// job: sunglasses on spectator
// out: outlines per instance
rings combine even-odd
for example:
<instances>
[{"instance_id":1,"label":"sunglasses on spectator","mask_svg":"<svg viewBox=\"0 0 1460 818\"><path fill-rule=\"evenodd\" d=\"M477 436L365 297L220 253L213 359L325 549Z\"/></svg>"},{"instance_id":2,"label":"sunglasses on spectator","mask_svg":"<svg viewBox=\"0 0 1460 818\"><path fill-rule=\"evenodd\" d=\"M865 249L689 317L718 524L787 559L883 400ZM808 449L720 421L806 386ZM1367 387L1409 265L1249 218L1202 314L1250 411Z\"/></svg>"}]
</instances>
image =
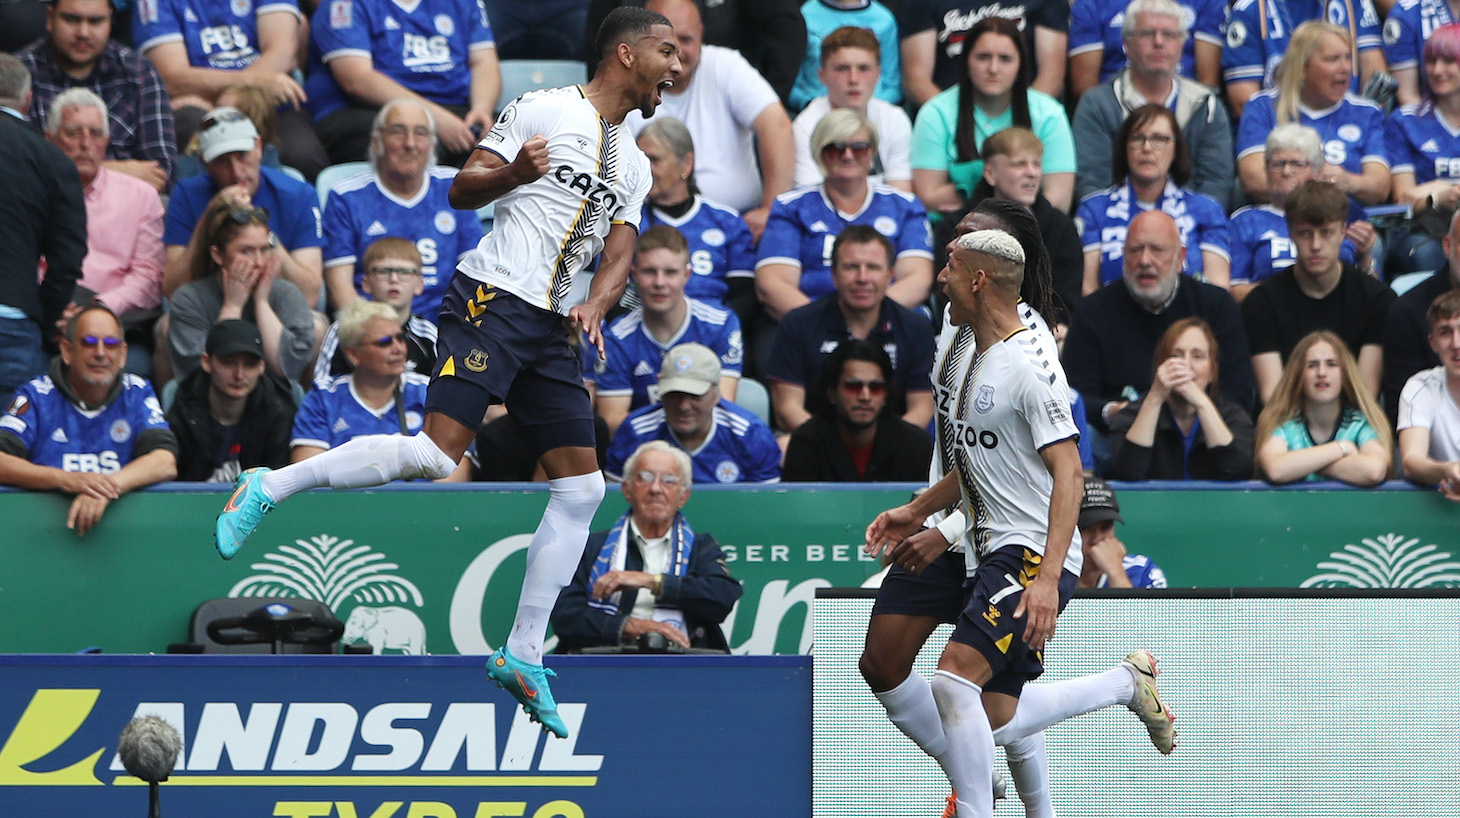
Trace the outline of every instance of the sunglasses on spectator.
<instances>
[{"instance_id":1,"label":"sunglasses on spectator","mask_svg":"<svg viewBox=\"0 0 1460 818\"><path fill-rule=\"evenodd\" d=\"M887 384L882 380L872 380L848 379L841 382L842 389L850 395L859 395L865 390L875 397L885 394Z\"/></svg>"},{"instance_id":2,"label":"sunglasses on spectator","mask_svg":"<svg viewBox=\"0 0 1460 818\"><path fill-rule=\"evenodd\" d=\"M99 345L109 349L113 349L118 347L123 343L123 339L115 336L97 336L88 334L78 337L75 342L85 348L93 348Z\"/></svg>"},{"instance_id":3,"label":"sunglasses on spectator","mask_svg":"<svg viewBox=\"0 0 1460 818\"><path fill-rule=\"evenodd\" d=\"M198 131L206 131L220 124L231 122L238 122L248 120L247 116L238 110L222 110L208 113L201 121Z\"/></svg>"},{"instance_id":4,"label":"sunglasses on spectator","mask_svg":"<svg viewBox=\"0 0 1460 818\"><path fill-rule=\"evenodd\" d=\"M842 141L830 142L822 148L823 152L830 152L834 154L840 154L850 150L855 154L860 155L869 152L873 146L870 141L856 141L850 142Z\"/></svg>"},{"instance_id":5,"label":"sunglasses on spectator","mask_svg":"<svg viewBox=\"0 0 1460 818\"><path fill-rule=\"evenodd\" d=\"M268 223L270 215L267 209L258 207L247 208L239 207L229 211L228 219L237 225L246 225L257 222Z\"/></svg>"},{"instance_id":6,"label":"sunglasses on spectator","mask_svg":"<svg viewBox=\"0 0 1460 818\"><path fill-rule=\"evenodd\" d=\"M403 280L421 276L422 274L421 270L417 268L393 266L377 266L369 269L367 274L374 277L382 279L387 279L395 277Z\"/></svg>"},{"instance_id":7,"label":"sunglasses on spectator","mask_svg":"<svg viewBox=\"0 0 1460 818\"><path fill-rule=\"evenodd\" d=\"M386 348L397 342L404 344L407 338L407 334L403 331L397 333L378 337L371 342L377 347Z\"/></svg>"},{"instance_id":8,"label":"sunglasses on spectator","mask_svg":"<svg viewBox=\"0 0 1460 818\"><path fill-rule=\"evenodd\" d=\"M651 486L656 480L662 484L665 488L676 487L682 485L682 479L676 474L671 473L663 474L657 474L651 471L645 470L641 470L634 473L633 477L636 482L643 486Z\"/></svg>"}]
</instances>

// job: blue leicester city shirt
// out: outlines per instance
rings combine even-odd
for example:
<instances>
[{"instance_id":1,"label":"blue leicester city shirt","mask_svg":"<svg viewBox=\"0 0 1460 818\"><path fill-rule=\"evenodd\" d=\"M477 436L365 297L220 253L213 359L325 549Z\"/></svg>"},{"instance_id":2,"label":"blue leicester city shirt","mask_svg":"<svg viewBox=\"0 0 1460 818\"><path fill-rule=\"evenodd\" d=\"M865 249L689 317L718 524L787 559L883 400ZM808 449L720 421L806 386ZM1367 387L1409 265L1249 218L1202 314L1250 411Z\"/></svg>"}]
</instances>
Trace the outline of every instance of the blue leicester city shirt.
<instances>
[{"instance_id":1,"label":"blue leicester city shirt","mask_svg":"<svg viewBox=\"0 0 1460 818\"><path fill-rule=\"evenodd\" d=\"M1204 267L1201 251L1212 252L1225 258L1230 258L1227 219L1222 207L1208 196L1181 188L1169 181L1160 198L1153 207L1141 206L1130 183L1085 196L1077 208L1076 226L1080 230L1083 250L1087 253L1098 248L1101 254L1100 281L1102 286L1121 278L1123 273L1123 246L1131 219L1144 210L1158 209L1172 216L1179 230L1182 242L1187 249L1184 272L1200 278Z\"/></svg>"},{"instance_id":2,"label":"blue leicester city shirt","mask_svg":"<svg viewBox=\"0 0 1460 818\"><path fill-rule=\"evenodd\" d=\"M1123 36L1124 14L1130 0L1080 0L1072 3L1068 44L1070 57L1097 50L1103 55L1099 78L1102 83L1127 66ZM1195 80L1195 43L1199 40L1221 47L1223 26L1226 10L1224 0L1188 0L1180 3L1189 35L1183 47L1179 73Z\"/></svg>"},{"instance_id":3,"label":"blue leicester city shirt","mask_svg":"<svg viewBox=\"0 0 1460 818\"><path fill-rule=\"evenodd\" d=\"M156 46L176 42L184 44L190 66L222 70L240 70L249 66L261 55L258 40L258 18L269 13L282 12L301 17L296 0L227 0L140 0L135 7L133 41L138 43L137 52L144 54Z\"/></svg>"},{"instance_id":4,"label":"blue leicester city shirt","mask_svg":"<svg viewBox=\"0 0 1460 818\"><path fill-rule=\"evenodd\" d=\"M912 195L887 186L871 186L868 198L859 212L847 215L838 212L826 197L821 186L810 187L781 194L772 207L759 245L757 267L769 264L789 264L801 269L800 289L812 301L834 291L831 269L833 243L844 228L854 224L871 226L892 242L897 260L905 256L932 259L931 232L923 205Z\"/></svg>"},{"instance_id":5,"label":"blue leicester city shirt","mask_svg":"<svg viewBox=\"0 0 1460 818\"><path fill-rule=\"evenodd\" d=\"M1377 161L1388 167L1390 163L1384 141L1384 113L1376 103L1349 93L1334 107L1319 112L1300 105L1297 121L1316 130L1320 135L1327 164L1340 167L1350 173L1361 174L1364 162ZM1264 152L1267 137L1278 124L1276 120L1277 91L1270 88L1253 96L1245 106L1238 128L1235 148L1239 160L1251 154Z\"/></svg>"},{"instance_id":6,"label":"blue leicester city shirt","mask_svg":"<svg viewBox=\"0 0 1460 818\"><path fill-rule=\"evenodd\" d=\"M693 483L767 483L780 482L780 449L770 428L754 414L722 398L713 412L713 429L699 449L691 452ZM656 404L632 412L615 433L605 459L604 471L612 479L622 481L624 466L628 458L641 444L653 440L662 440L678 446L666 418L664 406Z\"/></svg>"},{"instance_id":7,"label":"blue leicester city shirt","mask_svg":"<svg viewBox=\"0 0 1460 818\"><path fill-rule=\"evenodd\" d=\"M606 360L599 361L595 346L585 342L581 347L583 357L582 368L586 377L594 382L599 396L631 396L630 410L657 402L657 380L664 356L671 347L686 343L697 343L707 347L719 357L722 375L738 377L742 371L744 350L740 322L735 314L689 298L685 321L669 341L660 344L644 327L642 308L637 308L610 323L604 333Z\"/></svg>"},{"instance_id":8,"label":"blue leicester city shirt","mask_svg":"<svg viewBox=\"0 0 1460 818\"><path fill-rule=\"evenodd\" d=\"M253 206L266 209L269 214L269 227L278 237L285 250L292 251L306 247L323 247L325 243L318 195L313 187L272 168L260 167L259 188L251 199ZM186 245L190 240L195 226L206 211L209 202L218 191L212 176L204 173L181 180L175 185L168 202L164 226L163 243L167 245Z\"/></svg>"},{"instance_id":9,"label":"blue leicester city shirt","mask_svg":"<svg viewBox=\"0 0 1460 818\"><path fill-rule=\"evenodd\" d=\"M119 471L138 455L135 449L139 436L152 429L172 435L155 393L147 381L132 374L122 374L121 388L113 401L98 409L86 412L70 402L47 374L32 380L18 390L0 421L0 435L9 432L24 450L26 459L35 464L67 471L110 474Z\"/></svg>"},{"instance_id":10,"label":"blue leicester city shirt","mask_svg":"<svg viewBox=\"0 0 1460 818\"><path fill-rule=\"evenodd\" d=\"M641 233L661 223L675 228L686 238L690 253L691 277L685 288L685 295L723 308L729 291L728 280L736 278L753 279L755 263L754 241L742 217L734 209L707 201L697 196L689 211L677 219L646 204L642 214Z\"/></svg>"},{"instance_id":11,"label":"blue leicester city shirt","mask_svg":"<svg viewBox=\"0 0 1460 818\"><path fill-rule=\"evenodd\" d=\"M339 376L329 386L315 388L306 395L295 417L291 446L310 446L327 449L338 446L358 436L377 434L397 434L403 432L412 433L420 431L424 422L426 390L430 378L422 373L406 372L402 376L399 406L395 400L378 410L366 407L355 394L351 375Z\"/></svg>"},{"instance_id":12,"label":"blue leicester city shirt","mask_svg":"<svg viewBox=\"0 0 1460 818\"><path fill-rule=\"evenodd\" d=\"M356 288L360 287L365 251L378 239L389 236L413 240L422 258L423 292L412 302L412 312L435 323L445 291L459 259L478 245L483 235L480 221L474 211L453 209L447 197L457 170L450 168L431 168L426 182L412 200L403 200L385 189L372 173L363 173L342 181L331 190L326 203L324 217L325 246L324 267L347 264L354 265Z\"/></svg>"},{"instance_id":13,"label":"blue leicester city shirt","mask_svg":"<svg viewBox=\"0 0 1460 818\"><path fill-rule=\"evenodd\" d=\"M1297 26L1308 20L1322 19L1351 30L1358 52L1381 49L1380 18L1371 0L1235 0L1228 10L1225 25L1225 47L1222 54L1223 77L1226 82L1256 81L1264 88L1274 85L1275 71ZM1359 91L1357 72L1349 90ZM1356 72L1360 69L1356 58L1352 69Z\"/></svg>"},{"instance_id":14,"label":"blue leicester city shirt","mask_svg":"<svg viewBox=\"0 0 1460 818\"><path fill-rule=\"evenodd\" d=\"M1407 105L1390 115L1385 124L1385 144L1393 173L1413 173L1417 185L1439 180L1454 182L1460 181L1460 126L1446 122L1430 100L1419 103Z\"/></svg>"},{"instance_id":15,"label":"blue leicester city shirt","mask_svg":"<svg viewBox=\"0 0 1460 818\"><path fill-rule=\"evenodd\" d=\"M1296 248L1291 239L1284 212L1272 205L1252 205L1241 208L1232 215L1229 227L1232 253L1231 284L1256 284L1293 264L1296 259ZM1340 249L1341 261L1353 264L1357 248L1346 238Z\"/></svg>"},{"instance_id":16,"label":"blue leicester city shirt","mask_svg":"<svg viewBox=\"0 0 1460 818\"><path fill-rule=\"evenodd\" d=\"M309 109L316 120L351 104L327 66L336 57L363 57L371 60L372 68L427 99L442 105L467 105L472 77L467 63L470 52L495 46L485 10L478 0L421 0L409 10L392 0L321 0L312 18L308 79L305 84Z\"/></svg>"}]
</instances>

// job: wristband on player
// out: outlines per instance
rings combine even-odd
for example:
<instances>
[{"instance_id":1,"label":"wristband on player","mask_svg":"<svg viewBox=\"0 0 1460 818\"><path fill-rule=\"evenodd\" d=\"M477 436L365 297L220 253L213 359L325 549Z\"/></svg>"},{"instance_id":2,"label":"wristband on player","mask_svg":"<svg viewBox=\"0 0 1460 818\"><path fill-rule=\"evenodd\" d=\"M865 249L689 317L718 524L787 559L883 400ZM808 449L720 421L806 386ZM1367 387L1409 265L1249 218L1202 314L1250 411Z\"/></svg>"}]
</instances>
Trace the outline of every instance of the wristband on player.
<instances>
[{"instance_id":1,"label":"wristband on player","mask_svg":"<svg viewBox=\"0 0 1460 818\"><path fill-rule=\"evenodd\" d=\"M966 516L960 509L947 515L936 527L950 545L955 545L961 540L968 527Z\"/></svg>"}]
</instances>

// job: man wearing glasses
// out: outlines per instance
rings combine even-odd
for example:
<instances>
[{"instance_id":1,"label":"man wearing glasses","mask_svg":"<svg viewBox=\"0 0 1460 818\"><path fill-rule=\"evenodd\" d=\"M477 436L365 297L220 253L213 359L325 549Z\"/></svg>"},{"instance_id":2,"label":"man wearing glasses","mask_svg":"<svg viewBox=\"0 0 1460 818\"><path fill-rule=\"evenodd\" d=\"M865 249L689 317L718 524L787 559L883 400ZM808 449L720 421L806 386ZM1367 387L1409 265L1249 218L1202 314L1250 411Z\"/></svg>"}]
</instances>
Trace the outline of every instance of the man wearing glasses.
<instances>
[{"instance_id":1,"label":"man wearing glasses","mask_svg":"<svg viewBox=\"0 0 1460 818\"><path fill-rule=\"evenodd\" d=\"M892 378L892 364L885 351L865 340L853 339L840 343L821 369L820 385L830 408L811 417L791 434L781 478L788 482L866 482L889 481L919 482L927 477L933 445L929 433L887 412L887 387Z\"/></svg>"},{"instance_id":2,"label":"man wearing glasses","mask_svg":"<svg viewBox=\"0 0 1460 818\"><path fill-rule=\"evenodd\" d=\"M723 553L711 534L692 530L682 511L691 494L691 459L685 452L663 441L650 441L638 447L628 459L622 492L630 507L608 530L591 534L572 583L563 589L551 618L560 653L579 652L583 649L638 644L641 637L658 633L673 647L728 651L727 640L720 627L743 592L740 582L729 574Z\"/></svg>"},{"instance_id":3,"label":"man wearing glasses","mask_svg":"<svg viewBox=\"0 0 1460 818\"><path fill-rule=\"evenodd\" d=\"M343 180L332 188L325 206L324 231L326 236L324 271L331 307L338 311L365 292L360 258L371 243L382 236L405 236L414 241L421 258L422 287L415 295L412 311L434 323L457 261L476 247L484 234L475 211L453 209L447 197L457 170L435 165L436 124L426 107L412 99L399 99L386 104L375 118L369 145L370 170Z\"/></svg>"},{"instance_id":4,"label":"man wearing glasses","mask_svg":"<svg viewBox=\"0 0 1460 818\"><path fill-rule=\"evenodd\" d=\"M384 303L395 309L400 328L405 334L406 356L405 369L409 372L430 373L434 369L437 329L433 322L411 312L414 298L422 291L423 268L421 255L411 240L387 235L373 242L363 254L363 275L360 285L368 301ZM313 376L317 386L325 386L336 377L353 371L354 367L340 341L340 321L335 321L327 330L315 363Z\"/></svg>"},{"instance_id":5,"label":"man wearing glasses","mask_svg":"<svg viewBox=\"0 0 1460 818\"><path fill-rule=\"evenodd\" d=\"M108 505L130 491L174 478L177 472L177 443L150 383L123 371L127 349L119 319L107 307L93 303L70 318L60 344L61 355L51 363L50 370L19 389L0 421L0 484L24 489L58 491L74 496L65 523L82 536L99 523Z\"/></svg>"},{"instance_id":6,"label":"man wearing glasses","mask_svg":"<svg viewBox=\"0 0 1460 818\"><path fill-rule=\"evenodd\" d=\"M322 281L322 248L325 244L318 197L313 187L278 170L261 165L262 145L256 125L235 107L219 107L205 116L199 129L198 149L208 172L179 181L169 199L164 227L165 259L163 289L169 299L189 278L196 254L207 253L196 228L214 199L226 200L235 208L261 208L269 212L269 228L278 239L279 276L299 288L309 306L317 305Z\"/></svg>"},{"instance_id":7,"label":"man wearing glasses","mask_svg":"<svg viewBox=\"0 0 1460 818\"><path fill-rule=\"evenodd\" d=\"M1127 66L1082 95L1076 90L1079 101L1071 122L1077 159L1075 201L1111 187L1114 140L1121 126L1133 110L1151 102L1170 106L1191 152L1192 176L1188 187L1211 197L1225 206L1231 192L1235 172L1231 122L1217 91L1181 71L1186 65L1183 48L1192 40L1187 22L1189 9L1170 0L1135 0L1126 7L1119 30ZM1080 60L1097 54L1075 53L1072 33L1071 81L1077 81L1076 67ZM1197 34L1197 55L1209 47L1210 30L1204 29ZM1222 10L1220 2L1215 9L1217 23L1221 22ZM1106 55L1121 53L1105 44ZM1218 42L1215 59L1220 60L1220 46Z\"/></svg>"}]
</instances>

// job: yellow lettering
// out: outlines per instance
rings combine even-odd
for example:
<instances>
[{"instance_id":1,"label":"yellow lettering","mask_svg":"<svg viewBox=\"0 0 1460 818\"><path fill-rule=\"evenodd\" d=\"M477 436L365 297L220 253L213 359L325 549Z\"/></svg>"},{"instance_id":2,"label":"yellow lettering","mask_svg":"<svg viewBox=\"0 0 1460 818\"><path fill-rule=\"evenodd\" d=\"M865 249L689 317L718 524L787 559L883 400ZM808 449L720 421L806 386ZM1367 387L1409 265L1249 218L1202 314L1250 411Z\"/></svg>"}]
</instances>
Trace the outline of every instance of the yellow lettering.
<instances>
[{"instance_id":1,"label":"yellow lettering","mask_svg":"<svg viewBox=\"0 0 1460 818\"><path fill-rule=\"evenodd\" d=\"M453 808L445 803L437 802L411 802L406 818L456 818L456 814Z\"/></svg>"},{"instance_id":2,"label":"yellow lettering","mask_svg":"<svg viewBox=\"0 0 1460 818\"><path fill-rule=\"evenodd\" d=\"M106 747L100 748L94 753L70 766L50 772L34 773L23 768L48 756L70 739L86 720L100 695L99 689L41 689L36 691L16 726L0 751L0 786L99 786L103 783L95 777L95 768Z\"/></svg>"},{"instance_id":3,"label":"yellow lettering","mask_svg":"<svg viewBox=\"0 0 1460 818\"><path fill-rule=\"evenodd\" d=\"M479 802L474 818L513 818L524 815L526 807L526 802Z\"/></svg>"},{"instance_id":4,"label":"yellow lettering","mask_svg":"<svg viewBox=\"0 0 1460 818\"><path fill-rule=\"evenodd\" d=\"M277 818L328 818L332 813L332 802L302 802L282 801L276 803L273 815Z\"/></svg>"},{"instance_id":5,"label":"yellow lettering","mask_svg":"<svg viewBox=\"0 0 1460 818\"><path fill-rule=\"evenodd\" d=\"M370 818L390 818L403 806L403 802L383 802L380 806L373 811ZM340 818L345 818L342 812Z\"/></svg>"},{"instance_id":6,"label":"yellow lettering","mask_svg":"<svg viewBox=\"0 0 1460 818\"><path fill-rule=\"evenodd\" d=\"M584 818L584 813L581 807L573 802L561 800L546 803L534 813L533 818Z\"/></svg>"}]
</instances>

